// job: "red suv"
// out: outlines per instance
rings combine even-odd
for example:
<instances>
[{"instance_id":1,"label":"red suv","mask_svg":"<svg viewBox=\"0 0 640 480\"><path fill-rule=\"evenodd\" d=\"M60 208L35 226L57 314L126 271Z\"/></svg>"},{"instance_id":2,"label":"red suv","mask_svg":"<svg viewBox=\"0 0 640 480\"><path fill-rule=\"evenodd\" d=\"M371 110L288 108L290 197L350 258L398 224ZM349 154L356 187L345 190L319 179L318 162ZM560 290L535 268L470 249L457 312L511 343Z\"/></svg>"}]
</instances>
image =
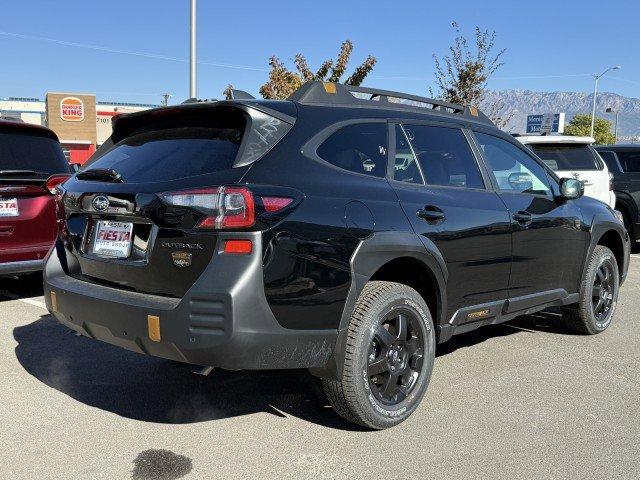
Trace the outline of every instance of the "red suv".
<instances>
[{"instance_id":1,"label":"red suv","mask_svg":"<svg viewBox=\"0 0 640 480\"><path fill-rule=\"evenodd\" d=\"M70 176L70 167L64 156L57 136L47 128L0 118L0 276L12 276L42 270L44 259L52 246L57 235L55 200L55 188Z\"/></svg>"}]
</instances>

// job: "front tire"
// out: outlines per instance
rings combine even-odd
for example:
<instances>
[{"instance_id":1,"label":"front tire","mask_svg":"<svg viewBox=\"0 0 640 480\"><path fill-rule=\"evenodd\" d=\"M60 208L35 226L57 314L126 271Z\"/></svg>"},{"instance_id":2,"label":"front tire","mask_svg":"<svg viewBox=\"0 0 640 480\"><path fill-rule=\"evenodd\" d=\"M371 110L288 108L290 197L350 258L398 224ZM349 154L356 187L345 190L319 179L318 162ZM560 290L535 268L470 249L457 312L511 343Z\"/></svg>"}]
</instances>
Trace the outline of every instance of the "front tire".
<instances>
[{"instance_id":1,"label":"front tire","mask_svg":"<svg viewBox=\"0 0 640 480\"><path fill-rule=\"evenodd\" d=\"M596 245L581 283L579 304L562 307L563 319L569 328L579 333L591 335L600 333L607 329L611 323L616 308L619 288L619 269L613 252L608 248L602 245Z\"/></svg>"},{"instance_id":2,"label":"front tire","mask_svg":"<svg viewBox=\"0 0 640 480\"><path fill-rule=\"evenodd\" d=\"M323 379L323 385L326 396L337 413L349 421L373 429L383 429L399 424L411 415L422 399L429 383L435 358L435 333L432 319L426 303L417 291L405 285L391 282L374 281L366 284L356 304L347 332L342 380Z\"/></svg>"}]
</instances>

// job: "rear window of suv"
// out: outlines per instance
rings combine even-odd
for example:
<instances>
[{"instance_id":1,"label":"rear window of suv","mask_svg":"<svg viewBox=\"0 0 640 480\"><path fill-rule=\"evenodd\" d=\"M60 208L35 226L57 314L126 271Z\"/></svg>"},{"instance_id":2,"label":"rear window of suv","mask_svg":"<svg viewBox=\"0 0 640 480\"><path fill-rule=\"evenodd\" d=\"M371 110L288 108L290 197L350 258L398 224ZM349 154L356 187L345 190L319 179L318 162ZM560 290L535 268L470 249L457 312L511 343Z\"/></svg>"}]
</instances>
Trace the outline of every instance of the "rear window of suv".
<instances>
[{"instance_id":1,"label":"rear window of suv","mask_svg":"<svg viewBox=\"0 0 640 480\"><path fill-rule=\"evenodd\" d=\"M631 151L618 151L617 154L619 160L625 172L640 172L640 151L635 152Z\"/></svg>"},{"instance_id":2,"label":"rear window of suv","mask_svg":"<svg viewBox=\"0 0 640 480\"><path fill-rule=\"evenodd\" d=\"M7 170L30 170L47 175L69 172L69 167L58 141L45 132L40 132L32 128L12 129L0 129L0 171Z\"/></svg>"},{"instance_id":3,"label":"rear window of suv","mask_svg":"<svg viewBox=\"0 0 640 480\"><path fill-rule=\"evenodd\" d=\"M602 168L590 147L586 145L530 145L529 146L543 161L548 167L555 171L574 170L601 170Z\"/></svg>"},{"instance_id":4,"label":"rear window of suv","mask_svg":"<svg viewBox=\"0 0 640 480\"><path fill-rule=\"evenodd\" d=\"M129 134L101 155L91 160L83 170L96 169L114 169L129 183L164 181L214 173L232 168L240 147L246 123L244 115L238 110L230 110L219 114L170 116L153 120Z\"/></svg>"}]
</instances>

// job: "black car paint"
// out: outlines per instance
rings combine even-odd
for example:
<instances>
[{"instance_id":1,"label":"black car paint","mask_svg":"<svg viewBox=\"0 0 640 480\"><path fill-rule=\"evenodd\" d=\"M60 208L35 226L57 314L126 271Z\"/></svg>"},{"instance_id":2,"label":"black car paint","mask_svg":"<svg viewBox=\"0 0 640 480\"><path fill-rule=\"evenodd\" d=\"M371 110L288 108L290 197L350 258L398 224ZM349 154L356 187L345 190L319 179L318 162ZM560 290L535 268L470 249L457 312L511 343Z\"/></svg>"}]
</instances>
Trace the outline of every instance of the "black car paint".
<instances>
[{"instance_id":1,"label":"black car paint","mask_svg":"<svg viewBox=\"0 0 640 480\"><path fill-rule=\"evenodd\" d=\"M634 240L640 239L640 172L625 171L618 157L618 153L630 152L640 154L640 146L632 144L630 145L604 145L595 147L596 151L602 154L610 151L615 157L613 161L603 155L603 158L607 165L610 173L613 175L612 184L613 189L616 196L616 209L623 213L629 222L630 233Z\"/></svg>"},{"instance_id":2,"label":"black car paint","mask_svg":"<svg viewBox=\"0 0 640 480\"><path fill-rule=\"evenodd\" d=\"M507 135L480 122L433 113L383 109L314 106L284 102L282 109L297 115L292 130L259 161L240 168L165 185L89 182L72 179L65 185L68 202L77 206L83 196L106 194L133 201L135 213L147 207L146 218L151 219L156 233L152 256L156 256L163 224L172 220L154 195L167 190L205 185L247 184L256 192L261 188L293 188L300 193L296 206L281 218L255 227L261 260L259 271L265 302L278 325L279 343L283 332L317 334L322 343L303 345L324 353L310 361L300 361L295 365L338 376L344 333L355 302L364 284L389 261L409 256L425 266L436 287L437 302L432 313L442 342L452 335L550 306L575 302L580 280L590 251L606 231L617 233L620 245L618 257L623 280L628 266L628 247L624 231L610 209L599 202L586 198L565 201L559 194L556 175L547 168L554 196L547 198L526 194L500 194L489 179L486 190L417 186L345 171L316 157L314 148L339 124L362 121L395 123L435 121L466 130L487 131L523 149L520 144ZM201 285L202 278L225 274L225 269L233 269L233 259L227 258L217 271L220 255L216 233L193 233L193 221L172 226L162 241L206 243L212 246L194 254L193 272L180 278L166 261L154 275L130 261L97 262L94 276L81 265L87 259L78 246L86 226L70 224L72 242L55 250L64 271L79 280L131 290L132 294L153 293L175 303L183 297L188 300L194 284ZM444 211L445 219L432 224L416 216L419 209L435 204ZM290 368L291 362L272 362L237 362L240 368ZM511 215L524 210L532 214L532 223L522 227ZM261 330L256 327L245 327L243 322L255 322L258 311L237 322L243 333ZM278 352L276 345L244 343L255 347L264 361L264 351ZM50 292L61 286L53 275L46 286L48 304L51 308ZM468 313L488 306L489 314L473 322ZM487 174L478 146L471 144L486 180ZM212 352L211 365L231 367ZM186 361L207 361L201 350L194 358L186 356ZM302 359L296 349L279 351ZM327 348L327 338L335 338L335 347ZM243 297L238 304L256 302L250 297ZM260 300L261 294L254 290L249 293ZM331 363L321 368L318 359ZM164 351L159 356L177 357ZM127 299L118 294L119 305ZM75 297L76 304L82 304L82 297ZM243 101L243 106L261 103ZM59 313L69 325L74 323Z\"/></svg>"}]
</instances>

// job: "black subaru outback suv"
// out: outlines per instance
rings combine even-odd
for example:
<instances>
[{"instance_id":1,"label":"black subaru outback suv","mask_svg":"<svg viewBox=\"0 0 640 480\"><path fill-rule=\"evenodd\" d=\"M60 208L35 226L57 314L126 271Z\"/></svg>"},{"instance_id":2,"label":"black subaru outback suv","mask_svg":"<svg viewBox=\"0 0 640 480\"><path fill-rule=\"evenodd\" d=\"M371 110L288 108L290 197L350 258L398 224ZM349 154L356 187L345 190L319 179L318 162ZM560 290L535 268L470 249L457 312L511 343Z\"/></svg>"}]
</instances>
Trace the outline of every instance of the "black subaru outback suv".
<instances>
[{"instance_id":1,"label":"black subaru outback suv","mask_svg":"<svg viewBox=\"0 0 640 480\"><path fill-rule=\"evenodd\" d=\"M636 144L619 145L605 145L596 147L596 149L606 163L612 178L612 187L616 196L616 209L622 213L625 225L633 242L640 239L640 145Z\"/></svg>"},{"instance_id":2,"label":"black subaru outback suv","mask_svg":"<svg viewBox=\"0 0 640 480\"><path fill-rule=\"evenodd\" d=\"M115 119L112 137L58 193L59 239L45 267L46 306L61 323L84 335L142 353L197 365L236 369L307 369L322 379L329 402L346 419L374 429L390 427L409 417L422 399L432 374L436 344L467 331L553 306L561 306L566 323L582 334L600 333L610 325L629 260L629 238L609 206L582 196L580 181L558 178L535 155L496 127L478 110L393 92L316 82L305 84L286 101L261 101L241 96L232 101L202 102L124 115Z\"/></svg>"}]
</instances>

